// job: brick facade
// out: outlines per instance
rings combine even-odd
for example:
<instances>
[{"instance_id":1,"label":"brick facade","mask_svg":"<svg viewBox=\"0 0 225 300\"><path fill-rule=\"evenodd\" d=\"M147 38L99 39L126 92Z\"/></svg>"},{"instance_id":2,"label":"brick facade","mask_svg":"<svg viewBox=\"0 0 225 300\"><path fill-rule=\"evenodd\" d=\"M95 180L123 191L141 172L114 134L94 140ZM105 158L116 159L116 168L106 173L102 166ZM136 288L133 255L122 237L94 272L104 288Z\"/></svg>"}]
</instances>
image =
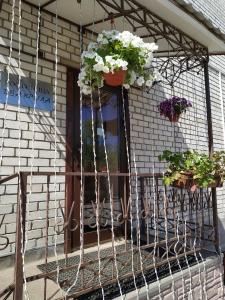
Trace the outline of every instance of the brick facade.
<instances>
[{"instance_id":1,"label":"brick facade","mask_svg":"<svg viewBox=\"0 0 225 300\"><path fill-rule=\"evenodd\" d=\"M131 149L135 150L138 172L152 172L153 164L156 172L163 172L165 165L158 163L158 155L165 149L177 151L191 148L206 152L208 151L207 121L205 99L204 74L184 74L175 85L175 94L192 99L194 108L186 113L178 125L171 125L171 123L159 116L157 106L161 100L173 93L169 88L160 84L154 87L149 94L132 89L129 94L131 137L132 144ZM22 107L20 116L21 122L21 152L21 170L30 171L32 161L31 154L32 144L34 148L33 171L54 171L54 159L55 155L54 142L54 113L36 111L34 116L32 109ZM57 171L65 171L66 102L66 67L59 62L66 59L75 66L79 66L80 58L80 49L79 35L77 27L59 19L58 30L58 52L59 58L57 85ZM215 58L210 61L210 79L212 106L214 139L215 149L223 149L225 144L224 121L225 91L225 73L222 66L225 66L225 60L221 58ZM29 211L30 209L28 240L28 249L40 248L44 246L45 229L46 179L38 177L32 179L32 194L30 198ZM22 76L35 78L35 62L37 19L37 10L29 5L23 4L21 31L22 35L22 50L28 54L21 54L21 62ZM7 111L5 123L5 134L2 166L0 170L0 176L10 175L18 171L19 119L17 107L9 105ZM44 51L45 59L39 59L38 80L48 82L54 86L54 82L55 18L43 12L41 19L40 50ZM6 214L4 222L0 230L0 234L7 234L10 240L10 246L0 253L3 255L13 254L15 250L15 243L17 187L17 181L13 180L0 187L0 217ZM11 13L11 0L4 0L0 16L0 66L3 70L7 64L8 49L4 48L10 43ZM48 244L53 244L55 194L57 199L58 215L60 217L59 200L63 206L65 191L64 177L57 178L56 193L53 178L50 187L51 206L49 229L50 239ZM197 0L193 2L196 7L202 8L201 2L204 2L206 13L215 15L214 8L218 13L215 23L225 28L225 15L221 17L220 5L212 8L212 1L203 1ZM224 236L223 231L225 205L224 201L225 189L218 189L218 212L220 219L221 236ZM18 74L18 51L13 51L11 73ZM16 9L15 30L13 37L13 46L18 49L18 9ZM4 111L4 106L0 103L0 135L2 134ZM92 38L88 33L84 37L85 45ZM32 139L33 121L35 134L33 144ZM58 242L63 241L63 236L58 238Z\"/></svg>"}]
</instances>

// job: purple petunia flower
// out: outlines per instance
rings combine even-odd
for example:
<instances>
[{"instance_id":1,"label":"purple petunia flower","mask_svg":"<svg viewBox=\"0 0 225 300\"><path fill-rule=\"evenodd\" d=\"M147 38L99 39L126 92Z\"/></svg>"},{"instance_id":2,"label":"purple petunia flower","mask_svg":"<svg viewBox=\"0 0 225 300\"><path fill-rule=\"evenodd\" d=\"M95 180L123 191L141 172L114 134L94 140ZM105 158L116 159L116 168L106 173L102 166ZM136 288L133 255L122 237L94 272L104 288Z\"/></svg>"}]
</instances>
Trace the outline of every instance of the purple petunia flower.
<instances>
[{"instance_id":1,"label":"purple petunia flower","mask_svg":"<svg viewBox=\"0 0 225 300\"><path fill-rule=\"evenodd\" d=\"M169 117L173 115L179 115L184 112L186 112L186 110L188 107L192 107L192 105L191 101L185 98L181 98L177 96L174 96L170 98L163 101L158 105L158 110L159 108L160 115L164 115L165 117Z\"/></svg>"}]
</instances>

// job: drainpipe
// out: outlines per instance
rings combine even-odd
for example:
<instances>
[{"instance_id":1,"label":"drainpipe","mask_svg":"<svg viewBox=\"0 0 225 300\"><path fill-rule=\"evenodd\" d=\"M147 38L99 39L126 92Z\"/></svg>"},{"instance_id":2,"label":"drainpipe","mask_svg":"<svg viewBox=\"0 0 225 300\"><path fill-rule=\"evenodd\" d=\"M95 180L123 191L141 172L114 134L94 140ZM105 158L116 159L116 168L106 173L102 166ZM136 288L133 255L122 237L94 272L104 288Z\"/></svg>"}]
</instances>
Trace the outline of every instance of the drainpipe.
<instances>
[{"instance_id":1,"label":"drainpipe","mask_svg":"<svg viewBox=\"0 0 225 300\"><path fill-rule=\"evenodd\" d=\"M209 155L211 156L213 152L213 137L212 116L211 104L210 95L210 89L209 72L208 59L207 59L204 64L204 71L205 83L206 103L207 116L208 134L208 143ZM218 223L217 202L217 197L216 188L211 188L212 193L212 197L213 215L213 221L215 240L215 247L217 252L219 253L219 242Z\"/></svg>"}]
</instances>

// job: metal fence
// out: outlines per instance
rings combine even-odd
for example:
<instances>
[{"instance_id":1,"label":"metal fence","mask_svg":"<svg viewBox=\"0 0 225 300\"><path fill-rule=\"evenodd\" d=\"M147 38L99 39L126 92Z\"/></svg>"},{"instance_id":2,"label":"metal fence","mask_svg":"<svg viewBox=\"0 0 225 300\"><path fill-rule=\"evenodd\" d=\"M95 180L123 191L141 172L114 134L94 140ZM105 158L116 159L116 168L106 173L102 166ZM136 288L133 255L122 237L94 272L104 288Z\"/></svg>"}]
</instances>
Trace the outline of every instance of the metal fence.
<instances>
[{"instance_id":1,"label":"metal fence","mask_svg":"<svg viewBox=\"0 0 225 300\"><path fill-rule=\"evenodd\" d=\"M162 275L181 270L189 265L189 260L199 263L203 257L198 254L204 248L211 249L215 243L216 232L211 193L208 189L197 189L194 193L188 190L163 186L162 174L143 174L109 173L103 172L98 174L73 172L69 173L39 172L33 173L32 177L46 178L44 215L42 219L45 223L44 233L44 263L39 265L37 274L24 278L23 266L24 262L23 258L29 219L27 204L29 197L28 184L31 174L27 172L22 172L1 180L0 184L6 184L11 180L18 179L18 188L16 216L16 233L15 274L14 283L0 290L0 299L8 299L13 293L14 299L19 300L23 298L23 287L25 280L27 285L31 282L43 280L43 299L52 299L60 289L67 291L66 295L67 299L79 296L113 286L116 290L121 285L122 291L127 292L123 287L129 283L131 290L135 285L139 286L158 279ZM56 198L54 200L55 206L50 205L53 201L51 193L56 196L55 181L58 176L65 177L65 201L61 202ZM57 247L63 244L64 254L62 258L50 259L49 247ZM0 235L0 250L7 248L10 242L7 233ZM51 297L47 297L47 287L49 279L56 283L56 289ZM71 184L71 178L77 191L71 199L68 184ZM98 245L93 252L87 251L90 241ZM49 219L54 210L54 223L50 232ZM97 194L88 195L88 190L92 189L93 179ZM4 224L5 215L2 215L0 227ZM80 249L79 253L73 256L73 251ZM82 175L83 187L79 184ZM104 242L111 242L106 248ZM58 239L59 235L63 239Z\"/></svg>"}]
</instances>

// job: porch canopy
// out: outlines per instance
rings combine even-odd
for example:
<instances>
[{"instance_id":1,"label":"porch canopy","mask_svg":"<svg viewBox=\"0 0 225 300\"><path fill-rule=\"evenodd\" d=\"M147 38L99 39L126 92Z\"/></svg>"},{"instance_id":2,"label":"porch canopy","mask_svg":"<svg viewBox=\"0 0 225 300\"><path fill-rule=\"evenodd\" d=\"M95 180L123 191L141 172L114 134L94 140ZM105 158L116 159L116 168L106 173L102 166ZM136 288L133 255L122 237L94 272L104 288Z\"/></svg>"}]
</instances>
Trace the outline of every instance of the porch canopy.
<instances>
[{"instance_id":1,"label":"porch canopy","mask_svg":"<svg viewBox=\"0 0 225 300\"><path fill-rule=\"evenodd\" d=\"M71 22L78 24L82 21L82 26L100 33L104 29L110 29L110 22L106 22L111 18L110 14L112 14L116 20L116 29L123 30L136 31L139 36L149 37L157 39L162 34L168 38L172 41L176 34L183 46L190 41L180 38L179 34L192 39L205 46L209 51L209 53L218 53L225 52L225 35L217 28L201 13L195 10L190 4L186 4L185 0L123 0L98 0L94 1L86 0L57 0L58 12L59 16ZM56 8L56 0L23 0L26 2L35 5L40 2L41 9L55 14ZM158 41L160 51L167 51L172 48L164 40ZM80 15L80 1L82 4L82 11ZM82 20L79 19L82 15Z\"/></svg>"},{"instance_id":2,"label":"porch canopy","mask_svg":"<svg viewBox=\"0 0 225 300\"><path fill-rule=\"evenodd\" d=\"M82 25L82 33L91 32L95 34L99 33L103 30L111 29L111 20L113 19L115 28L120 31L127 30L135 33L149 42L156 42L159 47L159 49L155 55L155 63L153 63L153 67L158 70L167 83L172 86L182 73L193 69L197 72L208 60L209 53L216 54L225 53L225 35L200 13L196 11L192 8L180 4L184 4L183 0L166 1L164 0L99 0L92 1L88 0L38 0L23 0L24 3L28 3L36 6L40 1L41 11L50 13L54 16L56 13L56 1L57 5L58 17L78 26Z\"/></svg>"}]
</instances>

